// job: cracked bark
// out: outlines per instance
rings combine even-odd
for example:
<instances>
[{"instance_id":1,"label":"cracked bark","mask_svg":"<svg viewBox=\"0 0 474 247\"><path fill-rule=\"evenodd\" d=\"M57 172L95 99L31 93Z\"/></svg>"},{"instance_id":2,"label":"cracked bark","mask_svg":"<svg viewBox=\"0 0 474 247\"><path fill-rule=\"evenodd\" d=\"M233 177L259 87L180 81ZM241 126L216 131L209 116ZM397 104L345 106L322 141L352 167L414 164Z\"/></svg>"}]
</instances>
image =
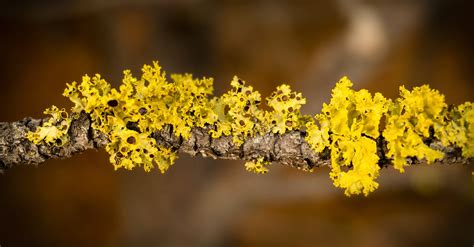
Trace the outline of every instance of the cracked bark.
<instances>
[{"instance_id":1,"label":"cracked bark","mask_svg":"<svg viewBox=\"0 0 474 247\"><path fill-rule=\"evenodd\" d=\"M294 167L299 169L308 170L314 167L330 165L329 149L319 153L313 151L305 140L306 133L302 131L291 131L282 135L268 133L262 136L251 137L247 139L243 145L239 146L234 145L231 136L225 136L218 138L212 138L208 132L210 128L193 128L191 136L187 141L175 136L170 125L158 132L154 133L153 137L157 140L157 143L181 152L196 156L211 157L217 159L252 160L263 156L266 160ZM38 164L50 159L63 159L86 150L100 148L107 144L107 138L104 134L92 129L90 117L85 113L81 113L78 119L72 121L69 131L70 142L60 147L53 147L45 145L35 145L25 138L25 134L36 129L46 119L36 119L28 118L15 122L0 122L0 171L19 165L28 164ZM445 152L445 157L438 162L445 164L463 163L467 164L472 160L461 157L461 150L456 147L445 147L438 141L432 138L425 141L430 147ZM374 140L377 144L378 154L380 158L379 165L383 167L391 165L391 161L385 157L387 146L382 137ZM415 164L425 162L409 157L408 163Z\"/></svg>"}]
</instances>

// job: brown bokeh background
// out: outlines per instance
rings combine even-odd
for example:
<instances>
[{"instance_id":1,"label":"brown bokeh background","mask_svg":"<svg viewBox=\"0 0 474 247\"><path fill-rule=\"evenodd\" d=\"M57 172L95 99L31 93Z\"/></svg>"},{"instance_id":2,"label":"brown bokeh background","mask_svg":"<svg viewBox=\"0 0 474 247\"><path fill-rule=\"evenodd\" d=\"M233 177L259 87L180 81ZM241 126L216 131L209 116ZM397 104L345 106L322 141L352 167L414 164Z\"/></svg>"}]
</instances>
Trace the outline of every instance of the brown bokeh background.
<instances>
[{"instance_id":1,"label":"brown bokeh background","mask_svg":"<svg viewBox=\"0 0 474 247\"><path fill-rule=\"evenodd\" d=\"M119 85L123 69L130 68L137 75L142 64L158 59L166 71L174 73L190 72L197 76L214 76L217 95L226 91L233 75L238 75L266 96L280 83L288 83L308 97L305 113L316 113L329 98L331 88L342 75L350 76L357 89L366 88L393 98L398 95L398 87L403 84L410 87L427 83L445 93L447 102L455 104L473 100L474 92L474 23L471 18L474 5L466 1L437 0L409 1L372 0L278 1L130 0L42 1L30 1L0 3L0 121L15 121L27 116L42 117L42 111L51 104L70 108L68 100L61 96L65 83L80 79L83 74L100 73L114 85ZM369 196L348 198L330 183L327 168L316 169L314 173L306 173L275 164L266 176L245 172L243 163L182 156L167 173L113 170L104 150L86 152L66 160L51 160L36 167L29 166L15 167L0 176L0 246L304 246L472 246L474 242L474 202L472 165L460 166L427 165L410 168L403 175L392 169L384 169L379 179L380 188Z\"/></svg>"}]
</instances>

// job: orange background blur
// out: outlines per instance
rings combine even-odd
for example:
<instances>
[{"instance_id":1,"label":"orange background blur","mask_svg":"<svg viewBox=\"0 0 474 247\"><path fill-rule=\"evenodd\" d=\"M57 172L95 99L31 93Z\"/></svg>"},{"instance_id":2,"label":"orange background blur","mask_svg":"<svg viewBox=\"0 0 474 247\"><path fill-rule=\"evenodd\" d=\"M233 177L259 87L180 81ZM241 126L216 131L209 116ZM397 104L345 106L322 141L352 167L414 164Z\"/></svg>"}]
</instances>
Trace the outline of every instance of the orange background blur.
<instances>
[{"instance_id":1,"label":"orange background blur","mask_svg":"<svg viewBox=\"0 0 474 247\"><path fill-rule=\"evenodd\" d=\"M41 118L43 110L51 105L70 107L68 100L61 96L65 83L80 79L83 74L100 73L114 85L119 85L123 69L130 68L138 76L141 65L156 60L170 73L190 72L197 76L214 76L217 96L226 91L233 75L238 75L266 96L279 84L286 82L309 98L304 113L316 113L329 98L331 89L342 75L352 78L356 89L365 88L395 98L400 85L413 86L427 83L444 93L449 103L457 104L474 99L474 23L471 18L474 5L466 1L435 0L413 1L368 0L284 1L125 0L49 1L31 1L0 3L0 121L15 121L27 116ZM192 158L184 154L164 176L157 171L147 173L141 170L115 172L104 150L86 152L66 160L51 160L36 167L29 166L15 167L0 176L0 246L304 246L472 246L474 242L474 202L472 166L425 165L409 168L404 175L392 169L384 169L379 179L380 188L367 197L345 198L343 191L332 186L327 168L316 169L314 173L306 173L275 164L266 176L245 172L242 162Z\"/></svg>"}]
</instances>

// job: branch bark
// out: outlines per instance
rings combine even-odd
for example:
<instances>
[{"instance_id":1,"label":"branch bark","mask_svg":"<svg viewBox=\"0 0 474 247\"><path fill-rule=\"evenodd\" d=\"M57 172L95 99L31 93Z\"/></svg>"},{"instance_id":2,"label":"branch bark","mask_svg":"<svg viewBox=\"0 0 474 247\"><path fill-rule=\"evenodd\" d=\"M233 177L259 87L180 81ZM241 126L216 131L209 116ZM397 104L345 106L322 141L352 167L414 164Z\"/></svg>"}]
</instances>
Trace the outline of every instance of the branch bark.
<instances>
[{"instance_id":1,"label":"branch bark","mask_svg":"<svg viewBox=\"0 0 474 247\"><path fill-rule=\"evenodd\" d=\"M231 136L225 136L218 138L212 138L208 132L210 127L206 128L193 128L191 136L188 140L174 136L172 126L168 126L153 135L157 143L194 156L199 155L216 159L251 160L262 157L269 161L278 163L305 170L309 170L315 167L330 165L330 151L326 150L320 153L314 152L305 140L306 133L302 131L292 131L282 135L268 133L262 136L251 137L247 139L243 145L239 146L234 145ZM68 132L70 141L61 147L54 147L46 145L35 145L25 138L27 132L34 130L47 119L36 119L28 118L15 122L0 122L0 171L19 165L28 164L40 164L49 159L64 159L88 149L95 149L105 146L108 141L106 135L91 128L91 119L86 113L82 112L78 119L73 120ZM445 152L445 157L438 162L445 164L463 163L467 164L472 160L461 157L461 149L454 147L445 147L440 142L433 139L427 139L426 142L433 148ZM378 153L380 158L379 165L383 167L391 165L391 161L385 157L387 149L385 140L381 137L376 140ZM422 161L412 158L407 161L411 164L423 163Z\"/></svg>"}]
</instances>

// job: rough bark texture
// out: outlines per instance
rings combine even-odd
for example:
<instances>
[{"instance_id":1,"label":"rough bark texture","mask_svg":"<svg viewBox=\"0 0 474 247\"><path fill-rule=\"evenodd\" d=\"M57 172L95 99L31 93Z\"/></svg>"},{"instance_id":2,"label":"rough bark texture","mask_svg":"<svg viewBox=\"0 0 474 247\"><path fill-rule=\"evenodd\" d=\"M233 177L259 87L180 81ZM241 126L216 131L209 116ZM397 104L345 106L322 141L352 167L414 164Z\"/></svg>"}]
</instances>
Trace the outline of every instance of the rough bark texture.
<instances>
[{"instance_id":1,"label":"rough bark texture","mask_svg":"<svg viewBox=\"0 0 474 247\"><path fill-rule=\"evenodd\" d=\"M0 122L0 171L15 165L28 164L39 164L49 159L66 158L70 157L76 153L89 149L101 147L107 143L106 137L102 134L95 131L91 128L89 115L82 113L77 120L72 121L70 128L68 132L71 141L60 147L53 147L45 145L36 145L31 142L25 137L26 133L34 130L43 123L46 119L38 119L26 118L17 122Z\"/></svg>"},{"instance_id":2,"label":"rough bark texture","mask_svg":"<svg viewBox=\"0 0 474 247\"><path fill-rule=\"evenodd\" d=\"M217 159L230 159L253 160L259 157L265 157L266 160L279 163L300 169L307 170L317 166L330 165L330 159L329 150L319 153L314 152L305 140L306 133L302 131L292 131L282 135L268 133L262 136L258 136L247 139L243 145L239 146L234 145L231 136L225 136L213 139L206 128L193 128L191 137L187 140L174 136L172 128L169 126L154 134L157 143L194 156L200 155ZM35 145L25 138L26 133L34 130L46 120L29 118L16 122L0 122L0 171L16 165L27 164L39 164L49 159L66 158L88 149L99 148L108 143L105 135L92 129L90 117L86 113L81 113L78 119L72 121L69 131L70 142L61 147L52 147L45 145ZM446 164L463 163L469 163L470 159L462 158L460 148L442 146L441 143L429 137L425 143L435 149L443 151L446 155L444 159L438 162ZM385 156L387 148L383 138L376 139L380 166L387 166L392 163ZM423 162L411 157L408 162L412 164Z\"/></svg>"}]
</instances>

